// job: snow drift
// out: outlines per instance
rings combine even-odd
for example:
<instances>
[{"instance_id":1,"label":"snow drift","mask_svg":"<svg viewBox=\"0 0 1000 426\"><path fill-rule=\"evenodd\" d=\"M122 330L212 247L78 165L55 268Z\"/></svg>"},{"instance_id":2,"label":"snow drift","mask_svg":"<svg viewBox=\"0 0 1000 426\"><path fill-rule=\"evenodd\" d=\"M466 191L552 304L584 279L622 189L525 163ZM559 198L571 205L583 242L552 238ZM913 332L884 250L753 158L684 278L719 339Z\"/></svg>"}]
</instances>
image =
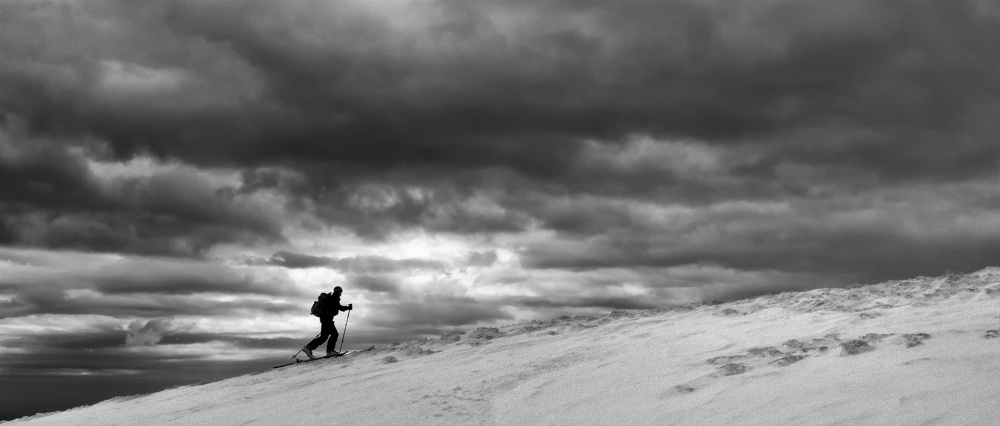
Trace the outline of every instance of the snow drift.
<instances>
[{"instance_id":1,"label":"snow drift","mask_svg":"<svg viewBox=\"0 0 1000 426\"><path fill-rule=\"evenodd\" d=\"M1000 415L1000 270L992 267L971 274L911 279L849 289L824 289L759 297L716 305L683 306L645 311L617 311L601 317L570 317L446 335L439 338L394 345L367 352L243 376L209 384L176 388L148 395L116 398L91 406L15 420L17 425L118 424L317 424L333 421L349 425L476 424L722 425L727 424L993 424Z\"/></svg>"}]
</instances>

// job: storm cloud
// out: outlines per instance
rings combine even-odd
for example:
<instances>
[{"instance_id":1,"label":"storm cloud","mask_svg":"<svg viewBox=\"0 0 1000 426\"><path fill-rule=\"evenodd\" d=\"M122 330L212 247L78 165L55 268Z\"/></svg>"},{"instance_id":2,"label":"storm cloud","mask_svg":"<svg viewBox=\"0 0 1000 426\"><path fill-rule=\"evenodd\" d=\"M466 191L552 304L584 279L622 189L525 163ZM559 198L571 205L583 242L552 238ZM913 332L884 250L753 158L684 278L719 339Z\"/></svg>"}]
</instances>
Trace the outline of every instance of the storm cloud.
<instances>
[{"instance_id":1,"label":"storm cloud","mask_svg":"<svg viewBox=\"0 0 1000 426\"><path fill-rule=\"evenodd\" d=\"M199 256L216 244L225 243L249 244L282 241L281 226L276 214L245 196L241 196L217 173L199 170L183 164L157 164L142 160L128 164L100 162L87 157L81 150L62 141L25 137L23 123L16 118L11 130L0 130L0 177L6 183L0 191L2 196L0 234L3 243L52 248L134 253L148 255Z\"/></svg>"},{"instance_id":2,"label":"storm cloud","mask_svg":"<svg viewBox=\"0 0 1000 426\"><path fill-rule=\"evenodd\" d=\"M952 178L993 172L993 163L978 158L989 151L978 139L995 133L998 52L996 5L988 2L745 4L699 2L638 2L607 8L598 3L560 3L526 6L513 3L395 3L378 5L344 2L266 3L165 2L152 5L108 1L75 5L17 4L8 31L4 82L18 88L4 108L26 120L34 134L90 134L109 143L116 158L143 152L204 164L255 164L289 160L324 160L352 171L421 167L462 170L499 166L539 179L557 179L571 170L585 138L614 144L637 132L660 138L691 138L709 143L765 145L764 153L789 161L826 165L849 164L893 178L914 175ZM23 43L43 30L83 46L75 55L64 46ZM90 59L86 47L99 43L109 53L107 58ZM945 135L958 136L941 145L917 140Z\"/></svg>"},{"instance_id":3,"label":"storm cloud","mask_svg":"<svg viewBox=\"0 0 1000 426\"><path fill-rule=\"evenodd\" d=\"M2 102L7 150L4 172L16 184L4 190L4 237L8 243L158 254L201 255L217 244L282 241L285 231L280 214L305 214L304 226L337 226L380 240L411 228L460 233L526 232L540 220L542 228L588 232L634 213L627 208L582 209L580 197L644 200L656 205L702 206L735 200L792 200L808 202L868 188L986 180L995 175L1000 52L996 4L989 2L885 2L736 4L700 2L631 2L611 8L588 2L538 4L429 2L407 3L298 2L294 4L169 2L147 5L125 2L62 4L13 3L8 16L0 83L12 89ZM181 169L126 183L99 194L86 162L123 160L144 156L241 173L241 181L222 188ZM236 198L266 191L282 194L274 212L254 212ZM561 203L573 214L552 216Z\"/></svg>"},{"instance_id":4,"label":"storm cloud","mask_svg":"<svg viewBox=\"0 0 1000 426\"><path fill-rule=\"evenodd\" d=\"M3 279L0 283L0 295L6 296L0 303L3 308L0 318L14 318L45 314L77 315L96 314L113 317L159 317L185 315L225 316L244 311L283 312L293 309L288 299L305 296L304 291L280 276L255 275L223 265L187 260L155 260L139 258L119 258L115 256L6 249L0 256L3 267ZM241 297L226 299L227 294Z\"/></svg>"},{"instance_id":5,"label":"storm cloud","mask_svg":"<svg viewBox=\"0 0 1000 426\"><path fill-rule=\"evenodd\" d=\"M326 267L352 273L378 273L417 270L441 270L445 268L444 264L438 261L419 259L394 259L378 256L362 256L346 258L334 258L294 253L282 251L275 254L268 260L269 264L292 268Z\"/></svg>"}]
</instances>

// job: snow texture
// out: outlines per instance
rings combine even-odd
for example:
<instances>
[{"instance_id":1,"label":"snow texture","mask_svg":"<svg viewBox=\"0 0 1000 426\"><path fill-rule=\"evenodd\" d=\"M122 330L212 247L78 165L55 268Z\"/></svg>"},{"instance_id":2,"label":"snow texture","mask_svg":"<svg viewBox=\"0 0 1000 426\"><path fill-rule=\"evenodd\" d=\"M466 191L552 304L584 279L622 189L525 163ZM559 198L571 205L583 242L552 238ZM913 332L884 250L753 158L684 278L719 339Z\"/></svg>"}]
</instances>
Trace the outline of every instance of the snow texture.
<instances>
[{"instance_id":1,"label":"snow texture","mask_svg":"<svg viewBox=\"0 0 1000 426\"><path fill-rule=\"evenodd\" d=\"M175 388L148 395L116 398L90 406L12 421L12 425L120 424L237 425L323 424L331 419L350 425L471 424L727 425L916 424L986 425L1000 418L1000 268L994 267L969 274L897 281L849 289L825 289L773 295L715 305L688 306L641 311L616 311L601 317L570 317L477 330L379 348L373 351L239 377L208 384Z\"/></svg>"}]
</instances>

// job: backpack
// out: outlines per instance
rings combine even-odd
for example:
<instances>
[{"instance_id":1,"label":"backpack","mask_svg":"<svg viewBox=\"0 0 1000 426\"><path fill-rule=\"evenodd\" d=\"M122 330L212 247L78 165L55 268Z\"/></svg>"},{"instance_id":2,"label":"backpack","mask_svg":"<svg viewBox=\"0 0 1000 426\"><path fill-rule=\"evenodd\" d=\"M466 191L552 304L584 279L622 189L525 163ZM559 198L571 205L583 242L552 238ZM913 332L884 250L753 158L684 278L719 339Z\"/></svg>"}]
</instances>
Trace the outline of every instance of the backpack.
<instances>
[{"instance_id":1,"label":"backpack","mask_svg":"<svg viewBox=\"0 0 1000 426\"><path fill-rule=\"evenodd\" d=\"M327 293L321 293L318 297L317 301L313 303L311 308L310 313L314 316L320 317L327 316L321 302L325 299L331 295Z\"/></svg>"}]
</instances>

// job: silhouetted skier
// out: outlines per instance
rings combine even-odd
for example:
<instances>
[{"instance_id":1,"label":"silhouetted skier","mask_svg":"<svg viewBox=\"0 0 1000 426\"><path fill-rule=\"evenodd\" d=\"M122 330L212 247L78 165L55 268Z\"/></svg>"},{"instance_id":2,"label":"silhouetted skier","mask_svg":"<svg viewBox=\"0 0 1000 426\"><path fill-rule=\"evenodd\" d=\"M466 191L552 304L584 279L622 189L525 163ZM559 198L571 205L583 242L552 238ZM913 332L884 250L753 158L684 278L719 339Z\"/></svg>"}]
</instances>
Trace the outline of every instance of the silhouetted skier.
<instances>
[{"instance_id":1,"label":"silhouetted skier","mask_svg":"<svg viewBox=\"0 0 1000 426\"><path fill-rule=\"evenodd\" d=\"M343 306L339 303L343 289L339 286L335 286L333 293L321 293L318 299L313 305L311 312L315 316L319 317L321 325L321 334L301 349L311 359L315 358L312 352L330 338L327 348L327 356L332 355L336 353L336 342L339 334L334 324L333 318L340 312L352 310L353 304Z\"/></svg>"}]
</instances>

